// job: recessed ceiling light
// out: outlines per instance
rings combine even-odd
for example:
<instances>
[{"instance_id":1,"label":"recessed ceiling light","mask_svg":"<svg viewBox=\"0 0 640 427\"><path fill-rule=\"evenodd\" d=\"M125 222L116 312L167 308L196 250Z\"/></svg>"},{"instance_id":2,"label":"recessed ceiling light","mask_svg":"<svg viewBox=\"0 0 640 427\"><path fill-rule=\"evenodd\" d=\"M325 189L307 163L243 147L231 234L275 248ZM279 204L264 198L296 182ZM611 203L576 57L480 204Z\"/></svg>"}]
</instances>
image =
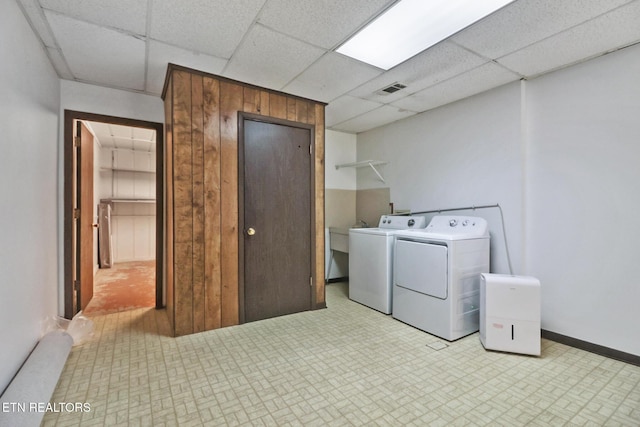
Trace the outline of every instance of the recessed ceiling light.
<instances>
[{"instance_id":1,"label":"recessed ceiling light","mask_svg":"<svg viewBox=\"0 0 640 427\"><path fill-rule=\"evenodd\" d=\"M387 70L445 39L504 6L514 0L401 0L365 27L337 49L337 52L383 69Z\"/></svg>"}]
</instances>

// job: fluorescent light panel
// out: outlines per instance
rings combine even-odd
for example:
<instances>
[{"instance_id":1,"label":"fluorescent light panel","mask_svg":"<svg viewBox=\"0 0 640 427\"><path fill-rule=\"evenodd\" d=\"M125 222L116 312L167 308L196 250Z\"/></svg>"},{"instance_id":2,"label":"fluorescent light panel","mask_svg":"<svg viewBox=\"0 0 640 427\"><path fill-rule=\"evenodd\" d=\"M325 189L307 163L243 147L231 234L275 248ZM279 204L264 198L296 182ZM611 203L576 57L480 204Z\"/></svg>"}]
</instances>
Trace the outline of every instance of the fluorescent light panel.
<instances>
[{"instance_id":1,"label":"fluorescent light panel","mask_svg":"<svg viewBox=\"0 0 640 427\"><path fill-rule=\"evenodd\" d=\"M383 69L387 70L445 39L511 2L513 0L402 0L368 25L337 49L337 52Z\"/></svg>"}]
</instances>

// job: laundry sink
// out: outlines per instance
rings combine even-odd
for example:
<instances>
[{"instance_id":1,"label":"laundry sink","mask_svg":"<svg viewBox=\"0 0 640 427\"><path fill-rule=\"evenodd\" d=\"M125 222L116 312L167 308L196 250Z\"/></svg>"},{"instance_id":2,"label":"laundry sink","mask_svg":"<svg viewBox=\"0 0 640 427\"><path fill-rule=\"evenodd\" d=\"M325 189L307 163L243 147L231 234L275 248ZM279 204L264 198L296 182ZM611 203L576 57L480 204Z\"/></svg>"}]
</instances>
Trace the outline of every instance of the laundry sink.
<instances>
[{"instance_id":1,"label":"laundry sink","mask_svg":"<svg viewBox=\"0 0 640 427\"><path fill-rule=\"evenodd\" d=\"M349 238L349 229L347 228L330 227L329 230L330 237L329 240L330 249L336 251L348 253L349 249L349 244L348 246Z\"/></svg>"}]
</instances>

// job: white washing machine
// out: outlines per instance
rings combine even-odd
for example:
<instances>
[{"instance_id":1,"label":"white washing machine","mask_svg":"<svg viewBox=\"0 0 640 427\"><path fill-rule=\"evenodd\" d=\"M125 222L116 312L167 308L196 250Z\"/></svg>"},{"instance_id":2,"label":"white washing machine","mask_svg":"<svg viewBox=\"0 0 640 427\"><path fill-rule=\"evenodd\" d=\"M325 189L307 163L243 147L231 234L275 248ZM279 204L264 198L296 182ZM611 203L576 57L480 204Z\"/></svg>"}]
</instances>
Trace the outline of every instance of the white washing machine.
<instances>
[{"instance_id":1,"label":"white washing machine","mask_svg":"<svg viewBox=\"0 0 640 427\"><path fill-rule=\"evenodd\" d=\"M426 229L401 231L395 233L393 297L393 317L429 333L450 341L455 340L479 330L480 284L481 273L489 273L489 247L490 243L487 223L485 219L476 217L438 215L433 217Z\"/></svg>"},{"instance_id":2,"label":"white washing machine","mask_svg":"<svg viewBox=\"0 0 640 427\"><path fill-rule=\"evenodd\" d=\"M421 216L404 216L382 215L377 228L349 228L349 298L364 305L387 314L391 313L392 304L393 252L394 234L400 230L407 229L424 229L426 222L425 218Z\"/></svg>"}]
</instances>

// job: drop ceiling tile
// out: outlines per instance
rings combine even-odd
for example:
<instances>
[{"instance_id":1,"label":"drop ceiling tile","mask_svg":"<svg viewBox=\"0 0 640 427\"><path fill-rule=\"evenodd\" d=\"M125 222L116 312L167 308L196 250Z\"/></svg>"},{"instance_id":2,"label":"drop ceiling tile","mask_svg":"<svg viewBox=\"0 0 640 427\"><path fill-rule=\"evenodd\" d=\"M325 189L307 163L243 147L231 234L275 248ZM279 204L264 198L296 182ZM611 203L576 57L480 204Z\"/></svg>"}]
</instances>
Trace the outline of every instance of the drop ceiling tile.
<instances>
[{"instance_id":1,"label":"drop ceiling tile","mask_svg":"<svg viewBox=\"0 0 640 427\"><path fill-rule=\"evenodd\" d=\"M325 122L327 127L340 123L377 108L381 106L379 103L354 97L346 95L333 101L326 106L325 111Z\"/></svg>"},{"instance_id":2,"label":"drop ceiling tile","mask_svg":"<svg viewBox=\"0 0 640 427\"><path fill-rule=\"evenodd\" d=\"M47 18L69 67L75 78L87 82L116 87L124 89L139 90L144 90L144 73L145 43L137 38L117 31L111 30L51 12L45 12Z\"/></svg>"},{"instance_id":3,"label":"drop ceiling tile","mask_svg":"<svg viewBox=\"0 0 640 427\"><path fill-rule=\"evenodd\" d=\"M87 122L88 126L98 140L100 144L103 148L109 148L114 147L115 142L112 137L110 132L109 125L105 123L99 122Z\"/></svg>"},{"instance_id":4,"label":"drop ceiling tile","mask_svg":"<svg viewBox=\"0 0 640 427\"><path fill-rule=\"evenodd\" d=\"M102 148L115 148L115 141L113 137L109 136L107 137L103 136L99 136L98 139L99 143Z\"/></svg>"},{"instance_id":5,"label":"drop ceiling tile","mask_svg":"<svg viewBox=\"0 0 640 427\"><path fill-rule=\"evenodd\" d=\"M87 122L88 125L93 132L98 138L102 138L106 136L111 136L111 132L109 128L109 124L101 122L95 122L91 121L93 122Z\"/></svg>"},{"instance_id":6,"label":"drop ceiling tile","mask_svg":"<svg viewBox=\"0 0 640 427\"><path fill-rule=\"evenodd\" d=\"M519 0L511 3L498 11L452 37L455 42L490 59L496 59L537 42L573 26L577 25L630 1L631 0L592 0L570 1L546 0Z\"/></svg>"},{"instance_id":7,"label":"drop ceiling tile","mask_svg":"<svg viewBox=\"0 0 640 427\"><path fill-rule=\"evenodd\" d=\"M147 2L138 0L40 0L40 3L44 9L52 10L71 17L103 26L119 29L138 34L145 35L147 8Z\"/></svg>"},{"instance_id":8,"label":"drop ceiling tile","mask_svg":"<svg viewBox=\"0 0 640 427\"><path fill-rule=\"evenodd\" d=\"M132 136L135 140L142 141L155 141L155 130L151 129L134 127L132 129Z\"/></svg>"},{"instance_id":9,"label":"drop ceiling tile","mask_svg":"<svg viewBox=\"0 0 640 427\"><path fill-rule=\"evenodd\" d=\"M331 129L351 133L359 133L403 119L416 114L416 112L387 105L383 105L383 106L354 118L338 124L331 127Z\"/></svg>"},{"instance_id":10,"label":"drop ceiling tile","mask_svg":"<svg viewBox=\"0 0 640 427\"><path fill-rule=\"evenodd\" d=\"M157 95L161 94L163 89L168 63L172 63L210 73L215 74L220 74L228 60L187 50L155 41L149 41L148 47L148 60L146 90L150 93Z\"/></svg>"},{"instance_id":11,"label":"drop ceiling tile","mask_svg":"<svg viewBox=\"0 0 640 427\"><path fill-rule=\"evenodd\" d=\"M260 25L255 25L249 33L229 62L228 66L224 71L225 76L238 80L273 89L280 89L325 53L323 50L287 36L273 31Z\"/></svg>"},{"instance_id":12,"label":"drop ceiling tile","mask_svg":"<svg viewBox=\"0 0 640 427\"><path fill-rule=\"evenodd\" d=\"M222 58L230 58L232 54L264 4L265 0L152 0L152 7L150 31L150 37L176 46Z\"/></svg>"},{"instance_id":13,"label":"drop ceiling tile","mask_svg":"<svg viewBox=\"0 0 640 427\"><path fill-rule=\"evenodd\" d=\"M121 137L114 137L115 145L117 148L124 149L133 150L134 148L134 142L131 138Z\"/></svg>"},{"instance_id":14,"label":"drop ceiling tile","mask_svg":"<svg viewBox=\"0 0 640 427\"><path fill-rule=\"evenodd\" d=\"M316 62L285 87L284 91L319 101L328 102L347 92L382 73L382 70L345 56L334 52L329 52Z\"/></svg>"},{"instance_id":15,"label":"drop ceiling tile","mask_svg":"<svg viewBox=\"0 0 640 427\"><path fill-rule=\"evenodd\" d=\"M383 103L390 103L399 99L454 76L477 67L488 61L451 42L444 41L428 49L350 92L350 95ZM396 82L404 84L408 87L393 94L381 95L375 92Z\"/></svg>"},{"instance_id":16,"label":"drop ceiling tile","mask_svg":"<svg viewBox=\"0 0 640 427\"><path fill-rule=\"evenodd\" d=\"M393 106L421 112L471 96L519 79L519 76L492 62L491 62L443 82L425 89L417 93L392 103Z\"/></svg>"},{"instance_id":17,"label":"drop ceiling tile","mask_svg":"<svg viewBox=\"0 0 640 427\"><path fill-rule=\"evenodd\" d=\"M498 60L507 67L527 76L535 76L551 70L558 69L627 45L640 41L640 2L636 1L606 14L521 50Z\"/></svg>"},{"instance_id":18,"label":"drop ceiling tile","mask_svg":"<svg viewBox=\"0 0 640 427\"><path fill-rule=\"evenodd\" d=\"M290 0L269 0L259 18L259 22L271 28L288 35L325 49L333 49L362 26L395 1L391 0L297 0L293 8Z\"/></svg>"},{"instance_id":19,"label":"drop ceiling tile","mask_svg":"<svg viewBox=\"0 0 640 427\"><path fill-rule=\"evenodd\" d=\"M133 150L134 146L134 141L133 141L129 138L124 138L114 137L115 144L116 148L124 150Z\"/></svg>"},{"instance_id":20,"label":"drop ceiling tile","mask_svg":"<svg viewBox=\"0 0 640 427\"><path fill-rule=\"evenodd\" d=\"M109 124L109 127L111 135L116 138L120 138L131 139L133 134L133 128L126 126L119 125L113 124Z\"/></svg>"},{"instance_id":21,"label":"drop ceiling tile","mask_svg":"<svg viewBox=\"0 0 640 427\"><path fill-rule=\"evenodd\" d=\"M143 141L138 141L134 140L133 143L133 150L135 151L150 152L155 152L156 150L156 144L154 143Z\"/></svg>"}]
</instances>

